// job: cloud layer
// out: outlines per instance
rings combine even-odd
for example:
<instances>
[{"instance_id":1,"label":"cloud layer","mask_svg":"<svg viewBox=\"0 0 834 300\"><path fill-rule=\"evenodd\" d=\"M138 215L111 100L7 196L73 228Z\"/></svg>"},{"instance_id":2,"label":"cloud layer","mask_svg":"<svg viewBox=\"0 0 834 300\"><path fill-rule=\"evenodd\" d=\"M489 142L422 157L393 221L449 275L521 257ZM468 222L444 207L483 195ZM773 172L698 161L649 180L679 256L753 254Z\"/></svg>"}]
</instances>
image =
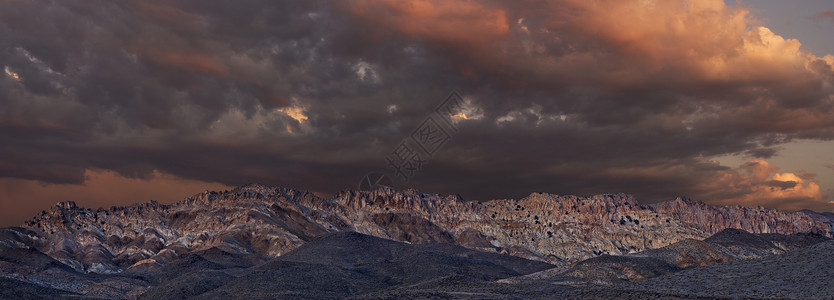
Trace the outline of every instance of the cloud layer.
<instances>
[{"instance_id":1,"label":"cloud layer","mask_svg":"<svg viewBox=\"0 0 834 300\"><path fill-rule=\"evenodd\" d=\"M777 154L779 145L797 139L831 140L834 135L834 56L818 57L803 51L799 41L777 36L743 7L725 6L723 1L403 1L296 2L252 1L22 1L0 0L0 142L0 177L64 184L82 184L87 170L110 170L128 178L152 178L156 172L199 181L236 185L254 181L331 192L354 187L365 173L386 168L385 156L422 121L453 88L463 93L476 117L456 121L460 130L408 185L432 192L457 193L472 199L519 197L533 191L586 194L623 191L650 202L682 195L717 203L739 203L784 208L831 209L813 178L780 172L763 160ZM736 169L716 164L709 157L743 153L757 159Z\"/></svg>"}]
</instances>

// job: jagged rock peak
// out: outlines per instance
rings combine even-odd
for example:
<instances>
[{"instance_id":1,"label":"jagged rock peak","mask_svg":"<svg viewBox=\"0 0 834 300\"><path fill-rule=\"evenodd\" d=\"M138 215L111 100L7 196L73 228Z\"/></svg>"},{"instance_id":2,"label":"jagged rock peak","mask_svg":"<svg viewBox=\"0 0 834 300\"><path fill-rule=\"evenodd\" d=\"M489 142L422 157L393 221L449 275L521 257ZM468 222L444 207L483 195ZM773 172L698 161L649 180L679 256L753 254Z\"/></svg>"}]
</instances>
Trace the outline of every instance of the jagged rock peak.
<instances>
[{"instance_id":1,"label":"jagged rock peak","mask_svg":"<svg viewBox=\"0 0 834 300\"><path fill-rule=\"evenodd\" d=\"M653 206L661 205L662 204L672 204L692 206L699 206L703 207L710 206L704 202L687 197L683 196L679 196L674 199L661 202L653 204Z\"/></svg>"},{"instance_id":2,"label":"jagged rock peak","mask_svg":"<svg viewBox=\"0 0 834 300\"><path fill-rule=\"evenodd\" d=\"M59 209L70 210L78 209L79 208L75 201L64 201L63 202L59 202L55 204L55 207Z\"/></svg>"},{"instance_id":3,"label":"jagged rock peak","mask_svg":"<svg viewBox=\"0 0 834 300\"><path fill-rule=\"evenodd\" d=\"M255 182L236 187L235 190L256 190L269 189L273 189L278 188L265 185L260 183Z\"/></svg>"}]
</instances>

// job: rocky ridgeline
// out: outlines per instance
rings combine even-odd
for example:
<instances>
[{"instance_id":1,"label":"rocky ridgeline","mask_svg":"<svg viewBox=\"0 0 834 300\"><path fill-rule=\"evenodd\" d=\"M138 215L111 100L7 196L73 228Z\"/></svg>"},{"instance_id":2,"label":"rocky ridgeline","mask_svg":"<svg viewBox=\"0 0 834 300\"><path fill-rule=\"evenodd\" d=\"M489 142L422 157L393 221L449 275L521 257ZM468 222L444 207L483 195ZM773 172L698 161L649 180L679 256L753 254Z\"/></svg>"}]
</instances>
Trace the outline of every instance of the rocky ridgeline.
<instances>
[{"instance_id":1,"label":"rocky ridgeline","mask_svg":"<svg viewBox=\"0 0 834 300\"><path fill-rule=\"evenodd\" d=\"M410 243L443 242L454 243L470 248L507 254L559 264L576 261L605 254L618 255L662 247L689 238L702 239L726 228L736 228L755 233L784 233L811 232L832 236L832 228L820 218L804 213L791 213L762 208L712 206L682 198L654 205L639 204L631 195L611 194L582 197L536 193L519 200L465 201L457 196L441 196L410 190L379 189L372 191L344 191L331 198L323 198L304 191L253 184L222 192L204 192L174 204L164 205L154 202L104 209L81 208L71 202L60 203L25 223L27 230L14 231L19 235L15 247L34 248L78 270L100 273L118 272L131 268L145 268L164 264L185 253L217 247L230 251L267 256L278 256L296 248L311 238L331 231L353 231Z\"/></svg>"},{"instance_id":2,"label":"rocky ridgeline","mask_svg":"<svg viewBox=\"0 0 834 300\"><path fill-rule=\"evenodd\" d=\"M802 232L831 233L830 221L818 218L806 212L790 213L761 207L727 206L720 206L708 205L704 203L686 198L677 198L677 199L660 203L653 205L656 210L706 232L714 233L727 228L735 228L754 233L777 233L788 234Z\"/></svg>"}]
</instances>

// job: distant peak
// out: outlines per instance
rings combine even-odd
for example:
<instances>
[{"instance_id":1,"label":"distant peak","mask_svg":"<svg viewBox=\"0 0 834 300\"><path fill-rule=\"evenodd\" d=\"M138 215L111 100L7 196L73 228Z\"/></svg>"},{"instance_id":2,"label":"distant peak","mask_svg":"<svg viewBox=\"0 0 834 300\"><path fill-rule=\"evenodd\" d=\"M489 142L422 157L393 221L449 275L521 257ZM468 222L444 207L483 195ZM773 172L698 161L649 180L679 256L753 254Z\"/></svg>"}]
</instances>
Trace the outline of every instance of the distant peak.
<instances>
[{"instance_id":1,"label":"distant peak","mask_svg":"<svg viewBox=\"0 0 834 300\"><path fill-rule=\"evenodd\" d=\"M79 207L78 206L75 201L62 201L64 202L59 202L55 204L55 207L62 209L76 209Z\"/></svg>"},{"instance_id":2,"label":"distant peak","mask_svg":"<svg viewBox=\"0 0 834 300\"><path fill-rule=\"evenodd\" d=\"M688 197L682 196L680 196L670 201L675 202L682 202L689 205L708 205L702 201L696 200Z\"/></svg>"},{"instance_id":3,"label":"distant peak","mask_svg":"<svg viewBox=\"0 0 834 300\"><path fill-rule=\"evenodd\" d=\"M242 185L234 189L237 190L253 190L268 189L273 188L260 183L251 183L243 185Z\"/></svg>"}]
</instances>

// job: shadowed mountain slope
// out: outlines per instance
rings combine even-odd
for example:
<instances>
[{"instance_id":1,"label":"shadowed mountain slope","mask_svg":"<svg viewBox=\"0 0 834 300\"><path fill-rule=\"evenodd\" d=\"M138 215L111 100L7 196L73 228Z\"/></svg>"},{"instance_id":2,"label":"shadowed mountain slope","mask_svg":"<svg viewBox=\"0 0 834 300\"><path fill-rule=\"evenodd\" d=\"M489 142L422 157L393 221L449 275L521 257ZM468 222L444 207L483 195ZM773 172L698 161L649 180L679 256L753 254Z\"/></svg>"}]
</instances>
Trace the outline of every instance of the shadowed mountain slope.
<instances>
[{"instance_id":1,"label":"shadowed mountain slope","mask_svg":"<svg viewBox=\"0 0 834 300\"><path fill-rule=\"evenodd\" d=\"M338 298L401 286L416 284L424 281L451 276L460 276L479 282L483 282L540 271L554 266L548 264L504 255L476 251L449 244L407 244L351 232L340 232L317 237L283 256L257 267L251 272L201 296L206 299L211 298L242 297L250 299L265 299L296 296L315 298Z\"/></svg>"}]
</instances>

